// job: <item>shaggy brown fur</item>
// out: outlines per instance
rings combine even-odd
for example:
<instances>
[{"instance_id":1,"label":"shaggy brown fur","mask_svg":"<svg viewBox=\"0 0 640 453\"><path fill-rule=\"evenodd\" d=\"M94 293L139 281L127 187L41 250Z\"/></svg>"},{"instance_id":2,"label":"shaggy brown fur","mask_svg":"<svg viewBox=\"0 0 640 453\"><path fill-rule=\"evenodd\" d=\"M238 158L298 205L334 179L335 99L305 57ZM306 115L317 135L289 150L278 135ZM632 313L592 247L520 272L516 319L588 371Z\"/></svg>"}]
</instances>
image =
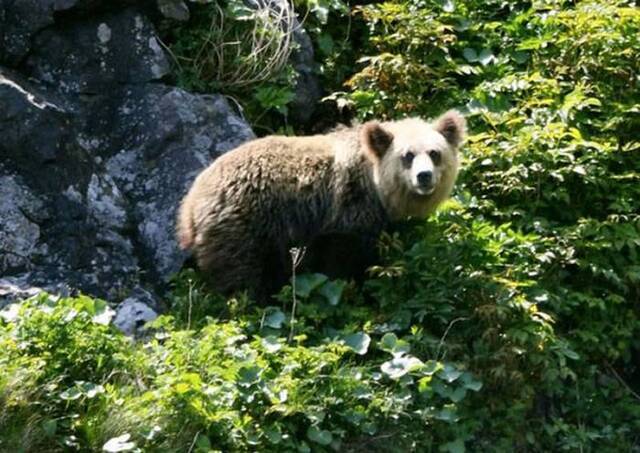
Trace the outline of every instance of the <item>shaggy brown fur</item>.
<instances>
[{"instance_id":1,"label":"shaggy brown fur","mask_svg":"<svg viewBox=\"0 0 640 453\"><path fill-rule=\"evenodd\" d=\"M211 277L215 288L224 293L243 288L258 290L272 287L270 283L283 278L290 267L289 248L296 246L310 246L322 255L326 237L377 237L390 221L412 216L427 216L450 194L458 171L457 149L465 138L465 121L456 111L449 111L432 124L416 119L380 123L374 122L324 135L301 137L272 136L249 142L220 157L197 177L181 205L178 220L178 238L182 247L193 251L200 269ZM427 184L419 185L417 173L430 172Z\"/></svg>"}]
</instances>

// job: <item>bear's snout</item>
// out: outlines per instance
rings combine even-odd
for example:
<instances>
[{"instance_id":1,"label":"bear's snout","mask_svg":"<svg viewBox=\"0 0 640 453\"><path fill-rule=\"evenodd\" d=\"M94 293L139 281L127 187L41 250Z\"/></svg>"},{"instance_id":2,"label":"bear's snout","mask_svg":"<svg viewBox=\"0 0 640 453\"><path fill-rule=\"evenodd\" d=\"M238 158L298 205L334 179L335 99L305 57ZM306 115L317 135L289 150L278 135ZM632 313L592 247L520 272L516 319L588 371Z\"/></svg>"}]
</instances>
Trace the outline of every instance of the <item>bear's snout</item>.
<instances>
[{"instance_id":1,"label":"bear's snout","mask_svg":"<svg viewBox=\"0 0 640 453\"><path fill-rule=\"evenodd\" d=\"M433 172L431 171L421 171L416 175L419 186L424 187L428 187L432 185L433 181Z\"/></svg>"}]
</instances>

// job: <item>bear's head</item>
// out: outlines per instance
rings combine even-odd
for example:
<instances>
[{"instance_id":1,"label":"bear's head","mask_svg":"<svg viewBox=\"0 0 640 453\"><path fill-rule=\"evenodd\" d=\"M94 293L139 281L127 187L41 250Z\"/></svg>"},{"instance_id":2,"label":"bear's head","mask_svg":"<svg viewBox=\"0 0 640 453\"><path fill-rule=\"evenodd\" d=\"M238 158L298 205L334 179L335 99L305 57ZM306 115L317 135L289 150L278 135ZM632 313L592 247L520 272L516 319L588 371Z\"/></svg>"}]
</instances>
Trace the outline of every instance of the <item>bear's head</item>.
<instances>
[{"instance_id":1,"label":"bear's head","mask_svg":"<svg viewBox=\"0 0 640 453\"><path fill-rule=\"evenodd\" d=\"M374 121L364 124L361 131L361 139L365 153L373 163L373 179L382 201L392 219L399 219L409 216L418 216L423 217L429 214L443 201L449 196L458 173L458 150L466 136L466 122L463 116L456 111L452 110L442 115L432 123L428 123L418 118L411 118L398 121L379 123Z\"/></svg>"}]
</instances>

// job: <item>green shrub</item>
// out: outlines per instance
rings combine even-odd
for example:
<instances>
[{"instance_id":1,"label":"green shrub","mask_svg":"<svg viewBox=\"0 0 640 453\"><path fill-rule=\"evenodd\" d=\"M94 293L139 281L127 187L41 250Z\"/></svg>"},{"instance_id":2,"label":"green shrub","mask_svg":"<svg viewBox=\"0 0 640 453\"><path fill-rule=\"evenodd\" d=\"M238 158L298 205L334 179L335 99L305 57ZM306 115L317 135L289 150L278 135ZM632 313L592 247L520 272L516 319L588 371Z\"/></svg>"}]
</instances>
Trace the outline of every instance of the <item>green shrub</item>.
<instances>
[{"instance_id":1,"label":"green shrub","mask_svg":"<svg viewBox=\"0 0 640 453\"><path fill-rule=\"evenodd\" d=\"M17 317L4 322L0 329L1 363L5 371L0 382L0 400L4 401L0 429L3 449L22 448L35 451L47 444L50 451L76 449L93 451L116 445L124 451L140 448L145 451L208 451L212 448L227 451L283 451L300 450L327 451L367 443L373 446L392 444L408 448L431 444L437 436L425 436L421 429L426 424L448 434L468 393L478 392L483 384L465 369L412 349L411 342L369 325L370 334L351 326L313 335L302 312L297 313L293 342L285 339L294 327L290 318L277 307L253 308L238 321L210 321L197 330L176 330L170 317L159 318L152 326L156 334L144 343L129 342L119 333L101 324L105 312L102 303L87 298L52 300L47 295L24 303ZM299 276L298 295L301 305L326 302L335 308L342 303L342 284L308 276ZM82 338L81 343L68 338Z\"/></svg>"},{"instance_id":2,"label":"green shrub","mask_svg":"<svg viewBox=\"0 0 640 453\"><path fill-rule=\"evenodd\" d=\"M377 278L367 284L383 308L397 310L398 325L419 321L432 338L421 345L431 349L450 325L444 348L453 359L465 364L484 381L483 404L474 407L476 424L466 443L483 449L590 450L618 451L638 448L632 434L640 424L637 396L640 385L637 363L640 340L638 253L640 230L640 175L638 129L640 97L638 60L640 13L632 2L468 2L389 1L361 6L357 11L370 30L357 70L348 81L350 91L341 95L363 117L401 117L408 114L434 115L448 107L463 107L471 121L471 135L463 152L464 166L457 189L457 206L424 225L385 240L388 262L374 270Z\"/></svg>"}]
</instances>

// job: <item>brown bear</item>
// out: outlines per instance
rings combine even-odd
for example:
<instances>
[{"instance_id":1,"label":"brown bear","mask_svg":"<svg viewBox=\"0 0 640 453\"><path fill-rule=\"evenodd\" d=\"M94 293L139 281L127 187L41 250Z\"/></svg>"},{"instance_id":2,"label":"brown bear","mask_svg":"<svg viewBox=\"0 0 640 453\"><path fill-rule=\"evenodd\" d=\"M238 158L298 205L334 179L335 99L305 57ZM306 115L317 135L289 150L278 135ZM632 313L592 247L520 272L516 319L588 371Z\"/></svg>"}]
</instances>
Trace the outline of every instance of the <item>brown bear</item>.
<instances>
[{"instance_id":1,"label":"brown bear","mask_svg":"<svg viewBox=\"0 0 640 453\"><path fill-rule=\"evenodd\" d=\"M376 238L390 223L410 216L425 217L450 195L458 172L458 150L466 135L466 121L457 111L449 111L431 123L415 118L380 123L375 121L323 135L300 137L270 136L246 143L220 157L197 177L180 206L177 229L181 248L193 250L199 268L210 277L214 287L223 293L246 289L263 293L281 283L291 265L289 250L293 247L308 247L312 262L336 262L335 257L317 258L337 250L331 243L346 247L350 244L364 244L358 239L367 238L365 248L372 248ZM365 254L369 251L356 248L342 254L347 258ZM312 269L326 272L332 274L331 269Z\"/></svg>"}]
</instances>

